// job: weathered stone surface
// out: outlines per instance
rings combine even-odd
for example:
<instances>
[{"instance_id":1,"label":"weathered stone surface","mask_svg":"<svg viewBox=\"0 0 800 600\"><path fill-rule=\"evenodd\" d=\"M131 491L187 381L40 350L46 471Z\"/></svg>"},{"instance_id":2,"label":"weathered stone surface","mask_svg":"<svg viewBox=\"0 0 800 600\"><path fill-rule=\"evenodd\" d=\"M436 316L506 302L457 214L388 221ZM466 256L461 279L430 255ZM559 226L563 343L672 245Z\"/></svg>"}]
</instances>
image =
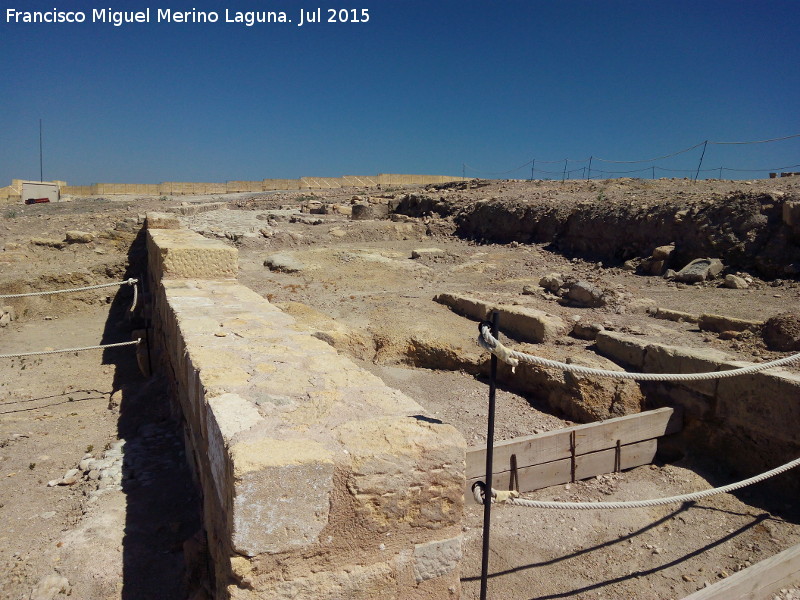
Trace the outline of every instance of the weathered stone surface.
<instances>
[{"instance_id":1,"label":"weathered stone surface","mask_svg":"<svg viewBox=\"0 0 800 600\"><path fill-rule=\"evenodd\" d=\"M654 317L660 319L681 322L681 321L695 323L699 322L699 316L681 311L674 310L658 307L653 314Z\"/></svg>"},{"instance_id":2,"label":"weathered stone surface","mask_svg":"<svg viewBox=\"0 0 800 600\"><path fill-rule=\"evenodd\" d=\"M643 368L646 350L649 342L645 340L632 336L610 331L602 331L597 334L596 342L598 350L601 354L623 364L639 370Z\"/></svg>"},{"instance_id":3,"label":"weathered stone surface","mask_svg":"<svg viewBox=\"0 0 800 600\"><path fill-rule=\"evenodd\" d=\"M700 258L692 261L675 274L675 279L682 282L691 283L700 282L715 278L723 269L724 265L719 259L713 258Z\"/></svg>"},{"instance_id":4,"label":"weathered stone surface","mask_svg":"<svg viewBox=\"0 0 800 600\"><path fill-rule=\"evenodd\" d=\"M305 269L305 265L299 260L297 258L286 252L281 252L267 256L264 261L264 266L270 267L270 270L290 273L299 272Z\"/></svg>"},{"instance_id":5,"label":"weathered stone surface","mask_svg":"<svg viewBox=\"0 0 800 600\"><path fill-rule=\"evenodd\" d=\"M750 331L757 332L761 331L764 323L760 321L755 321L736 318L722 315L708 314L701 314L698 323L700 330L710 331L719 333L731 331Z\"/></svg>"},{"instance_id":6,"label":"weathered stone surface","mask_svg":"<svg viewBox=\"0 0 800 600\"><path fill-rule=\"evenodd\" d=\"M399 584L396 570L388 563L378 563L365 566L356 564L350 565L341 570L316 573L294 578L288 581L270 582L261 585L257 580L250 585L255 589L249 589L236 586L229 586L228 590L231 600L385 600L403 600L410 597L409 590L403 591Z\"/></svg>"},{"instance_id":7,"label":"weathered stone surface","mask_svg":"<svg viewBox=\"0 0 800 600\"><path fill-rule=\"evenodd\" d=\"M644 398L638 384L634 381L582 375L567 372L563 373L565 385L553 391L548 398L550 405L562 411L572 419L581 422L591 422L641 412ZM620 367L611 361L601 357L587 357L568 357L567 363L605 370L622 371Z\"/></svg>"},{"instance_id":8,"label":"weathered stone surface","mask_svg":"<svg viewBox=\"0 0 800 600\"><path fill-rule=\"evenodd\" d=\"M653 250L652 259L656 261L669 261L671 257L675 250L675 245L666 245L657 247Z\"/></svg>"},{"instance_id":9,"label":"weathered stone surface","mask_svg":"<svg viewBox=\"0 0 800 600\"><path fill-rule=\"evenodd\" d=\"M486 319L492 309L492 304L488 302L467 296L443 293L434 297L434 301L448 306L455 312L463 316L476 320L481 321Z\"/></svg>"},{"instance_id":10,"label":"weathered stone surface","mask_svg":"<svg viewBox=\"0 0 800 600\"><path fill-rule=\"evenodd\" d=\"M30 243L34 245L54 248L60 249L65 248L66 242L57 239L49 238L31 238Z\"/></svg>"},{"instance_id":11,"label":"weathered stone surface","mask_svg":"<svg viewBox=\"0 0 800 600\"><path fill-rule=\"evenodd\" d=\"M235 483L233 505L233 547L236 552L249 556L265 553L277 553L308 546L317 541L318 535L327 524L332 490L334 465L331 453L314 440L289 440L261 439L257 441L238 443L231 448L230 453Z\"/></svg>"},{"instance_id":12,"label":"weathered stone surface","mask_svg":"<svg viewBox=\"0 0 800 600\"><path fill-rule=\"evenodd\" d=\"M166 210L171 213L175 213L186 216L187 215L193 215L205 212L228 208L228 202L212 202L210 203L185 203L180 206L167 208Z\"/></svg>"},{"instance_id":13,"label":"weathered stone surface","mask_svg":"<svg viewBox=\"0 0 800 600\"><path fill-rule=\"evenodd\" d=\"M181 227L180 220L173 214L152 211L146 214L146 218L145 225L147 229L180 229Z\"/></svg>"},{"instance_id":14,"label":"weathered stone surface","mask_svg":"<svg viewBox=\"0 0 800 600\"><path fill-rule=\"evenodd\" d=\"M605 305L603 297L604 293L601 289L585 281L578 281L570 286L566 296L569 301L579 306L590 307L596 307Z\"/></svg>"},{"instance_id":15,"label":"weathered stone surface","mask_svg":"<svg viewBox=\"0 0 800 600\"><path fill-rule=\"evenodd\" d=\"M741 277L731 274L727 274L724 280L724 287L732 289L748 289L749 285L746 280Z\"/></svg>"},{"instance_id":16,"label":"weathered stone surface","mask_svg":"<svg viewBox=\"0 0 800 600\"><path fill-rule=\"evenodd\" d=\"M445 255L445 251L441 249L437 248L418 248L412 250L411 255L411 259L416 259L426 257L440 257Z\"/></svg>"},{"instance_id":17,"label":"weathered stone surface","mask_svg":"<svg viewBox=\"0 0 800 600\"><path fill-rule=\"evenodd\" d=\"M481 321L487 319L492 311L497 310L500 314L500 330L506 332L521 341L527 341L537 343L553 340L568 333L569 327L565 321L559 317L536 309L520 306L500 305L466 296L442 293L434 297L434 301L447 305L455 312L472 319Z\"/></svg>"},{"instance_id":18,"label":"weathered stone surface","mask_svg":"<svg viewBox=\"0 0 800 600\"><path fill-rule=\"evenodd\" d=\"M92 233L88 232L80 231L74 231L66 231L65 236L65 241L70 244L75 243L89 243L93 241L94 237Z\"/></svg>"},{"instance_id":19,"label":"weathered stone surface","mask_svg":"<svg viewBox=\"0 0 800 600\"><path fill-rule=\"evenodd\" d=\"M150 267L155 277L172 278L216 279L236 278L238 270L238 251L218 240L210 240L196 233L185 230L148 229L148 250Z\"/></svg>"},{"instance_id":20,"label":"weathered stone surface","mask_svg":"<svg viewBox=\"0 0 800 600\"><path fill-rule=\"evenodd\" d=\"M416 545L414 549L414 572L417 583L447 574L455 570L458 566L462 558L462 535L454 538Z\"/></svg>"},{"instance_id":21,"label":"weathered stone surface","mask_svg":"<svg viewBox=\"0 0 800 600\"><path fill-rule=\"evenodd\" d=\"M579 321L573 325L571 335L579 339L588 340L595 340L600 332L604 331L604 327L600 324L596 323L586 323Z\"/></svg>"},{"instance_id":22,"label":"weathered stone surface","mask_svg":"<svg viewBox=\"0 0 800 600\"><path fill-rule=\"evenodd\" d=\"M248 430L264 419L255 405L236 394L228 393L208 399L208 410L206 414L208 438L208 457L216 491L222 505L226 504L228 500L226 496L229 490L231 473L229 462L229 445L234 436L239 432Z\"/></svg>"},{"instance_id":23,"label":"weathered stone surface","mask_svg":"<svg viewBox=\"0 0 800 600\"><path fill-rule=\"evenodd\" d=\"M564 284L564 277L559 273L553 272L542 277L539 282L539 285L546 290L552 293L557 294L560 289Z\"/></svg>"},{"instance_id":24,"label":"weathered stone surface","mask_svg":"<svg viewBox=\"0 0 800 600\"><path fill-rule=\"evenodd\" d=\"M457 524L460 520L463 508L464 460L467 447L462 435L450 426L440 425L412 417L400 418L384 418L345 423L335 430L339 438L349 450L353 467L346 486L356 502L356 513L362 525L376 531L385 532L403 525L439 529Z\"/></svg>"},{"instance_id":25,"label":"weathered stone surface","mask_svg":"<svg viewBox=\"0 0 800 600\"><path fill-rule=\"evenodd\" d=\"M777 368L767 371L750 375L721 379L717 391L717 403L716 418L738 424L749 431L757 432L774 440L780 440L797 445L797 429L800 422L800 374ZM751 365L744 362L730 362L724 365L727 369Z\"/></svg>"},{"instance_id":26,"label":"weathered stone surface","mask_svg":"<svg viewBox=\"0 0 800 600\"><path fill-rule=\"evenodd\" d=\"M647 347L643 369L647 372L678 374L689 373L712 372L719 370L723 362L731 360L730 356L723 352L710 348L701 349L666 345L662 344L652 344ZM696 392L713 397L716 391L717 380L711 380L682 382L678 385L684 386Z\"/></svg>"},{"instance_id":27,"label":"weathered stone surface","mask_svg":"<svg viewBox=\"0 0 800 600\"><path fill-rule=\"evenodd\" d=\"M566 322L559 317L536 309L518 306L501 305L495 308L500 311L500 329L507 332L520 341L539 343L552 341L567 334L569 328Z\"/></svg>"}]
</instances>

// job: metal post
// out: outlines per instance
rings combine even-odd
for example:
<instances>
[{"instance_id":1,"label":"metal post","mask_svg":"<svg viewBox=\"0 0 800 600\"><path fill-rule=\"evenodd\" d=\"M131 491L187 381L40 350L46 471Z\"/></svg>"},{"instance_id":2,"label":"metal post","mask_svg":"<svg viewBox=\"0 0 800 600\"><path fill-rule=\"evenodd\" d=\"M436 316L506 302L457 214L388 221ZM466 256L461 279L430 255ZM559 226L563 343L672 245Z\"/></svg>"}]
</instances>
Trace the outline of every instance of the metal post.
<instances>
[{"instance_id":1,"label":"metal post","mask_svg":"<svg viewBox=\"0 0 800 600\"><path fill-rule=\"evenodd\" d=\"M488 574L488 567L490 539L491 499L492 481L493 449L497 366L498 362L496 356L492 354L491 361L488 416L487 431L486 466L484 501L483 537L482 562L480 594L480 600L486 600L487 596ZM498 338L498 327L499 315L498 311L493 311L491 319L492 327L491 332L494 337Z\"/></svg>"},{"instance_id":2,"label":"metal post","mask_svg":"<svg viewBox=\"0 0 800 600\"><path fill-rule=\"evenodd\" d=\"M591 167L593 156L590 156L589 162L587 175L586 180L588 181L591 177Z\"/></svg>"},{"instance_id":3,"label":"metal post","mask_svg":"<svg viewBox=\"0 0 800 600\"><path fill-rule=\"evenodd\" d=\"M708 142L708 140L707 139L704 143L703 149L699 162L694 180L697 181L704 156Z\"/></svg>"},{"instance_id":4,"label":"metal post","mask_svg":"<svg viewBox=\"0 0 800 600\"><path fill-rule=\"evenodd\" d=\"M565 159L565 164L564 169L562 175L562 182L564 182L566 177L567 167L568 163L568 159Z\"/></svg>"},{"instance_id":5,"label":"metal post","mask_svg":"<svg viewBox=\"0 0 800 600\"><path fill-rule=\"evenodd\" d=\"M42 131L42 119L39 119L40 131L40 140L39 138L40 146L40 182L43 182L43 154Z\"/></svg>"}]
</instances>

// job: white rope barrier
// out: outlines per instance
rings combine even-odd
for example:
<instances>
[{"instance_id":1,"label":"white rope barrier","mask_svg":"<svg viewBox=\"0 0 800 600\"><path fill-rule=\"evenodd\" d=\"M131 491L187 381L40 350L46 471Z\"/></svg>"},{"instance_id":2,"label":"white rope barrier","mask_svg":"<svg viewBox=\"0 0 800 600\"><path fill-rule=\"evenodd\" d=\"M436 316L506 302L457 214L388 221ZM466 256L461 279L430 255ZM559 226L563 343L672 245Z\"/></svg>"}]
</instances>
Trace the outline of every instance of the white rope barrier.
<instances>
[{"instance_id":1,"label":"white rope barrier","mask_svg":"<svg viewBox=\"0 0 800 600\"><path fill-rule=\"evenodd\" d=\"M730 492L754 484L792 469L800 464L800 457L776 468L747 479L720 487L677 496L646 500L634 501L602 502L570 502L538 501L520 498L517 491L500 491L492 490L492 504L497 503L534 508L547 509L560 509L583 510L641 508L688 502L715 495ZM483 483L479 481L480 485L476 484L472 488L474 497L477 503L483 504L485 495Z\"/></svg>"},{"instance_id":2,"label":"white rope barrier","mask_svg":"<svg viewBox=\"0 0 800 600\"><path fill-rule=\"evenodd\" d=\"M141 342L141 338L133 341L83 347L42 351L11 354L0 354L0 359L5 358L12 358L32 356L49 355L64 353L77 352L89 350L110 348L127 346L132 345L137 345Z\"/></svg>"},{"instance_id":3,"label":"white rope barrier","mask_svg":"<svg viewBox=\"0 0 800 600\"><path fill-rule=\"evenodd\" d=\"M765 363L754 364L746 367L713 372L680 374L648 373L640 373L621 371L612 371L559 362L509 349L491 335L489 325L483 323L479 326L481 334L478 338L478 344L496 356L500 360L512 366L512 371L521 361L534 365L553 368L572 373L610 378L643 381L697 381L726 378L750 374L800 361L800 353Z\"/></svg>"},{"instance_id":4,"label":"white rope barrier","mask_svg":"<svg viewBox=\"0 0 800 600\"><path fill-rule=\"evenodd\" d=\"M56 294L77 292L117 286L128 285L133 286L133 300L129 312L133 312L137 304L138 298L138 279L134 278L130 278L121 282L117 282L57 290L34 292L14 294L0 294L0 299L17 298L54 295Z\"/></svg>"},{"instance_id":5,"label":"white rope barrier","mask_svg":"<svg viewBox=\"0 0 800 600\"><path fill-rule=\"evenodd\" d=\"M0 294L0 299L51 295L63 293L68 293L116 286L129 285L133 285L135 290L135 285L139 280L134 278L130 278L124 281L102 284L58 290L34 292L15 294Z\"/></svg>"}]
</instances>

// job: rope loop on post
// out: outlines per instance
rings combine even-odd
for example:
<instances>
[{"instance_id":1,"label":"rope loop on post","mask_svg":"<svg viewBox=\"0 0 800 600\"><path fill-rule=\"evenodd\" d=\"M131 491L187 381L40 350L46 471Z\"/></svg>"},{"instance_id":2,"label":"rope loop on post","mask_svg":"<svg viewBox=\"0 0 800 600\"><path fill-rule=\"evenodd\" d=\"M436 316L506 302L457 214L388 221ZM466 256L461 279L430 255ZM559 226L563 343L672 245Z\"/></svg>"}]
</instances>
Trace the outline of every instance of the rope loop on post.
<instances>
[{"instance_id":1,"label":"rope loop on post","mask_svg":"<svg viewBox=\"0 0 800 600\"><path fill-rule=\"evenodd\" d=\"M751 374L773 368L786 365L800 361L800 353L765 363L754 364L746 367L714 372L677 374L651 373L640 373L621 371L612 371L559 362L548 359L509 349L492 336L489 328L483 321L479 326L480 335L478 339L478 344L496 356L500 360L514 367L523 362L539 366L559 369L563 371L577 374L619 379L642 381L698 381L727 378Z\"/></svg>"}]
</instances>

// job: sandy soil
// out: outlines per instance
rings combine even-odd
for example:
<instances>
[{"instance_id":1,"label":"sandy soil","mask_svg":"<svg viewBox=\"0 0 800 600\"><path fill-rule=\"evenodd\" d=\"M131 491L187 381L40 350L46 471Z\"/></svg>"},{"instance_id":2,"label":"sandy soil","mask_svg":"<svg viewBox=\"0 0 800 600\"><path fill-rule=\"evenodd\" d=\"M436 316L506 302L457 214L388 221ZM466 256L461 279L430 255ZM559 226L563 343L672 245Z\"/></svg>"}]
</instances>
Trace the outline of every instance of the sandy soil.
<instances>
[{"instance_id":1,"label":"sandy soil","mask_svg":"<svg viewBox=\"0 0 800 600\"><path fill-rule=\"evenodd\" d=\"M623 270L618 262L559 253L546 242L489 244L452 236L458 225L453 215L354 221L343 215L299 213L298 206L309 199L345 204L362 190L230 197L230 208L182 218L186 226L239 247L241 280L388 383L415 398L429 413L458 427L471 445L486 442L486 357L474 343L476 325L431 300L439 292L459 292L542 309L565 318L693 346L718 348L750 361L785 355L768 349L757 335L724 340L688 324L654 319L644 309L652 305L695 313L714 312L756 321L796 307L800 292L797 279L765 279L757 273L728 269L751 280L748 290L726 289L717 281L688 286ZM185 465L179 435L166 410L164 382L138 374L131 352L123 350L0 362L0 599L43 597L64 577L75 598L186 598L184 550L198 528L197 500ZM679 598L800 542L800 521L792 498L763 499L756 489L733 496L717 496L693 505L620 512L541 511L500 506L493 514L490 598ZM212 198L121 198L2 209L0 223L0 294L117 281L141 268L128 253L143 212ZM1 353L125 340L131 327L122 316L127 292L113 290L14 302L18 319L0 330ZM529 497L569 500L642 498L677 494L731 482L730 474L691 453L675 464L659 464L533 493ZM500 182L463 189L383 191L386 196L424 193L459 206L493 198L517 202L531 192L568 206L599 194L591 186ZM504 388L499 392L496 439L506 439L572 424L541 401ZM625 300L613 306L582 308L565 306L536 286L542 276L553 271L597 284ZM79 464L87 452L98 458L119 439L126 439L121 485L97 494L98 480L82 480L73 485L46 486ZM688 195L697 198L744 188L744 183L663 181L636 190L637 201L653 205ZM465 518L464 598L478 598L482 508L470 505ZM66 230L93 231L95 241L58 248L30 243L32 238L63 239ZM794 182L753 182L745 188L794 193ZM579 356L591 342L565 337L558 346ZM293 270L270 270L263 262L277 253ZM436 256L411 259L412 249L441 249ZM611 182L604 189L607 197L631 192ZM791 599L796 591L788 590L777 597Z\"/></svg>"}]
</instances>

